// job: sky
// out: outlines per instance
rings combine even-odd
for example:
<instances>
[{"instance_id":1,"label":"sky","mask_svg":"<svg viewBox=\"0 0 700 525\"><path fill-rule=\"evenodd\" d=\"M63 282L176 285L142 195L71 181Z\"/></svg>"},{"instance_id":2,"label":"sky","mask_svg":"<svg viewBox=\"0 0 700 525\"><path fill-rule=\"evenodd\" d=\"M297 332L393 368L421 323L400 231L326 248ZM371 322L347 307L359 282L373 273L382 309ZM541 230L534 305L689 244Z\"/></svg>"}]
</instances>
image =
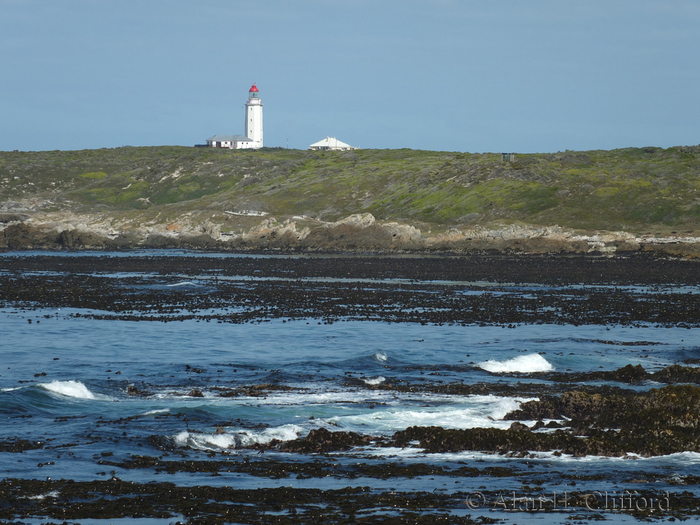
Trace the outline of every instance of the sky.
<instances>
[{"instance_id":1,"label":"sky","mask_svg":"<svg viewBox=\"0 0 700 525\"><path fill-rule=\"evenodd\" d=\"M264 146L304 149L329 135L359 148L399 148L471 152L549 152L630 147L692 145L700 143L700 0L422 0L209 0L0 0L0 150L75 150L126 146L195 145L216 134L244 134L244 107L251 84L256 83L264 107Z\"/></svg>"}]
</instances>

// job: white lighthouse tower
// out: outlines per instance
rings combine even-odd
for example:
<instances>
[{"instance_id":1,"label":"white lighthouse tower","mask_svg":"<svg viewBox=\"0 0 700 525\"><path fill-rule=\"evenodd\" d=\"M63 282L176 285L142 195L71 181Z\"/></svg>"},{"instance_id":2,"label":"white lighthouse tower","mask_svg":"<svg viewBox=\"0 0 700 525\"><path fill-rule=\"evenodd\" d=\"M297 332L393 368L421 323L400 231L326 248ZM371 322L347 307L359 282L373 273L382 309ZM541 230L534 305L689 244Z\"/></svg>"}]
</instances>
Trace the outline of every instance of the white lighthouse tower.
<instances>
[{"instance_id":1,"label":"white lighthouse tower","mask_svg":"<svg viewBox=\"0 0 700 525\"><path fill-rule=\"evenodd\" d=\"M249 147L257 149L263 147L263 126L262 103L259 97L259 91L255 84L249 89L249 98L246 103L245 122L245 136L253 142Z\"/></svg>"}]
</instances>

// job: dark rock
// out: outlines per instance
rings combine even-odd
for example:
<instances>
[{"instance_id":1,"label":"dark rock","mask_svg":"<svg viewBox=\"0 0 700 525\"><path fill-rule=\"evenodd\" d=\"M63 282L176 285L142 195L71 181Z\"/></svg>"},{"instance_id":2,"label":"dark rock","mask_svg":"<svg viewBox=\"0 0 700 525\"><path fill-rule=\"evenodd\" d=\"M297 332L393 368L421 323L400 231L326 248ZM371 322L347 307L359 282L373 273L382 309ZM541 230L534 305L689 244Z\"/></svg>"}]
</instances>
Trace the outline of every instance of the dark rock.
<instances>
[{"instance_id":1,"label":"dark rock","mask_svg":"<svg viewBox=\"0 0 700 525\"><path fill-rule=\"evenodd\" d=\"M60 234L55 229L36 227L26 223L20 223L18 224L11 224L1 232L0 241L0 247L4 247L13 250L20 250L38 248L56 248Z\"/></svg>"},{"instance_id":2,"label":"dark rock","mask_svg":"<svg viewBox=\"0 0 700 525\"><path fill-rule=\"evenodd\" d=\"M11 440L0 441L0 452L5 452L18 453L23 452L27 450L40 449L44 447L44 443L39 441L31 441L23 439L17 439Z\"/></svg>"},{"instance_id":3,"label":"dark rock","mask_svg":"<svg viewBox=\"0 0 700 525\"><path fill-rule=\"evenodd\" d=\"M300 247L311 250L316 250L320 249L332 251L388 251L394 239L389 232L377 224L365 227L348 224L344 224L333 227L318 227L313 229L306 238L299 242Z\"/></svg>"},{"instance_id":4,"label":"dark rock","mask_svg":"<svg viewBox=\"0 0 700 525\"><path fill-rule=\"evenodd\" d=\"M64 230L60 233L56 242L65 248L76 249L101 249L106 247L106 239L94 232L79 231L75 229L70 230Z\"/></svg>"},{"instance_id":5,"label":"dark rock","mask_svg":"<svg viewBox=\"0 0 700 525\"><path fill-rule=\"evenodd\" d=\"M25 221L29 219L29 215L19 213L5 212L0 212L0 223L21 222Z\"/></svg>"},{"instance_id":6,"label":"dark rock","mask_svg":"<svg viewBox=\"0 0 700 525\"><path fill-rule=\"evenodd\" d=\"M308 453L322 453L334 451L341 451L348 450L357 446L367 446L374 438L358 434L354 432L332 432L324 428L312 429L306 437L291 441L284 442L279 446L279 450L287 452Z\"/></svg>"},{"instance_id":7,"label":"dark rock","mask_svg":"<svg viewBox=\"0 0 700 525\"><path fill-rule=\"evenodd\" d=\"M148 393L144 391L139 389L133 385L128 385L127 390L128 395L137 396L144 396L148 395Z\"/></svg>"}]
</instances>

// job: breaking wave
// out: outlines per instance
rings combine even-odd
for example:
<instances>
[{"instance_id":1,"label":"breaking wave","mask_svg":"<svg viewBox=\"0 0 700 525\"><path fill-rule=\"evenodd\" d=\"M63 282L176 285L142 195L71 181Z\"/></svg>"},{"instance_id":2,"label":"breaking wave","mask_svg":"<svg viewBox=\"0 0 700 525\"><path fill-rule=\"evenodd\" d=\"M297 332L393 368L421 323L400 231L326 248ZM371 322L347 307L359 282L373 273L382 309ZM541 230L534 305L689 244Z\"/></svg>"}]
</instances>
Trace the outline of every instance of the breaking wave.
<instances>
[{"instance_id":1,"label":"breaking wave","mask_svg":"<svg viewBox=\"0 0 700 525\"><path fill-rule=\"evenodd\" d=\"M97 396L93 393L81 382L73 380L69 380L67 381L54 381L50 383L43 383L36 385L50 392L68 397L82 399L97 399Z\"/></svg>"},{"instance_id":2,"label":"breaking wave","mask_svg":"<svg viewBox=\"0 0 700 525\"><path fill-rule=\"evenodd\" d=\"M353 414L332 417L327 420L336 428L348 431L371 433L392 433L413 426L427 427L432 426L463 429L474 428L498 428L507 429L513 422L503 420L506 414L518 409L523 402L531 401L536 398L520 398L489 395L474 395L462 397L453 397L450 403L431 406L420 406L422 404L386 406L379 409L359 411ZM436 403L439 397L432 397Z\"/></svg>"},{"instance_id":3,"label":"breaking wave","mask_svg":"<svg viewBox=\"0 0 700 525\"><path fill-rule=\"evenodd\" d=\"M490 360L479 363L476 366L486 371L494 373L522 373L545 372L553 371L555 368L543 357L539 354L529 354L510 359L503 361Z\"/></svg>"},{"instance_id":4,"label":"breaking wave","mask_svg":"<svg viewBox=\"0 0 700 525\"><path fill-rule=\"evenodd\" d=\"M287 441L296 439L304 429L296 425L284 425L279 427L266 429L258 432L249 430L238 430L230 432L212 433L193 433L186 431L181 432L172 438L175 446L200 450L233 449L243 447L249 447L258 444L265 444L274 440Z\"/></svg>"}]
</instances>

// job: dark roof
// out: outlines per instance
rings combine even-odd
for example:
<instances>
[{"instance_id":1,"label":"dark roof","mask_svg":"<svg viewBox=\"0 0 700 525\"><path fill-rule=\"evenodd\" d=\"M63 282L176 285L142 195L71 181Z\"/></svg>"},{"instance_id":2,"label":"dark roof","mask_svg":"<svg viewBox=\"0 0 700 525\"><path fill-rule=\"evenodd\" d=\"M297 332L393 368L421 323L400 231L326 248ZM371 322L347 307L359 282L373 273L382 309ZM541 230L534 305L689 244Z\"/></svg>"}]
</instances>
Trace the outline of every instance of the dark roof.
<instances>
[{"instance_id":1,"label":"dark roof","mask_svg":"<svg viewBox=\"0 0 700 525\"><path fill-rule=\"evenodd\" d=\"M239 141L237 142L246 141L251 141L253 140L245 136L239 135L215 135L215 136L208 138L206 142L210 142L217 141L215 142L229 141L234 142Z\"/></svg>"}]
</instances>

